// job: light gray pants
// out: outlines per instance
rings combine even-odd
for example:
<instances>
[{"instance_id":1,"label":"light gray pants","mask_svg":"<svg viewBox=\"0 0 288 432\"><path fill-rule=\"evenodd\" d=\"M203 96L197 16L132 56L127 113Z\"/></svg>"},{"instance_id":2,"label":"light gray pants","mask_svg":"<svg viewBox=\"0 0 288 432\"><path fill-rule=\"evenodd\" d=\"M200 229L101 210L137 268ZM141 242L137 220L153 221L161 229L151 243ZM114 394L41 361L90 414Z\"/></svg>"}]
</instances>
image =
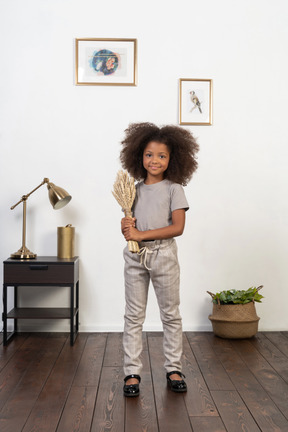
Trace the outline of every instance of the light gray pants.
<instances>
[{"instance_id":1,"label":"light gray pants","mask_svg":"<svg viewBox=\"0 0 288 432\"><path fill-rule=\"evenodd\" d=\"M142 363L140 359L140 355L142 351L142 330L146 312L149 283L151 279L154 288L158 303L163 327L164 337L163 344L165 359L164 367L167 372L174 370L181 371L182 339L182 321L179 310L179 265L177 255L177 247L175 239L166 239L140 243L140 248L147 247L146 254L141 257L135 253L130 253L127 246L124 250L125 267L124 271L125 279L125 296L126 300L124 333L123 337L124 359L124 370L125 376L132 374L140 374L142 369ZM144 262L140 263L141 259L145 262L146 268Z\"/></svg>"}]
</instances>

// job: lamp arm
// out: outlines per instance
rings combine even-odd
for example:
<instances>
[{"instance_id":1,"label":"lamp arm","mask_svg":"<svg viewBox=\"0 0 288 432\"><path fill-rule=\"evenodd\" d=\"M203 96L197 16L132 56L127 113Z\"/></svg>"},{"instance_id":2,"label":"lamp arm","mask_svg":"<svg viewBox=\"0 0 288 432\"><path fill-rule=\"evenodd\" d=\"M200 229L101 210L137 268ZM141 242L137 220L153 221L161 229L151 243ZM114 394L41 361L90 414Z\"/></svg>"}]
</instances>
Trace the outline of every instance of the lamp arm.
<instances>
[{"instance_id":1,"label":"lamp arm","mask_svg":"<svg viewBox=\"0 0 288 432\"><path fill-rule=\"evenodd\" d=\"M43 185L46 183L49 183L49 179L48 178L44 178L42 182L35 188L30 192L27 194L22 196L21 200L20 200L10 208L12 210L18 205L22 202L27 200L29 196L33 193Z\"/></svg>"}]
</instances>

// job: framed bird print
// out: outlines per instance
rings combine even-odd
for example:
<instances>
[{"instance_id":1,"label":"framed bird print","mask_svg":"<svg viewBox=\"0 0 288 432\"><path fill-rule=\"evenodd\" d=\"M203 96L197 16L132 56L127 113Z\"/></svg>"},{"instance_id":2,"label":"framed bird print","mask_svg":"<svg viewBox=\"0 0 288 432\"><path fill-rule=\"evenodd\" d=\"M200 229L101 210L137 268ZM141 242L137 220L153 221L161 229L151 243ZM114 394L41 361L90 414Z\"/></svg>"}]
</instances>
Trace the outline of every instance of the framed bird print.
<instances>
[{"instance_id":1,"label":"framed bird print","mask_svg":"<svg viewBox=\"0 0 288 432\"><path fill-rule=\"evenodd\" d=\"M76 70L75 77L76 85L108 85L137 86L137 39L105 39L91 38L89 39L76 39L75 53L76 61Z\"/></svg>"},{"instance_id":2,"label":"framed bird print","mask_svg":"<svg viewBox=\"0 0 288 432\"><path fill-rule=\"evenodd\" d=\"M179 125L212 125L212 79L179 79Z\"/></svg>"}]
</instances>

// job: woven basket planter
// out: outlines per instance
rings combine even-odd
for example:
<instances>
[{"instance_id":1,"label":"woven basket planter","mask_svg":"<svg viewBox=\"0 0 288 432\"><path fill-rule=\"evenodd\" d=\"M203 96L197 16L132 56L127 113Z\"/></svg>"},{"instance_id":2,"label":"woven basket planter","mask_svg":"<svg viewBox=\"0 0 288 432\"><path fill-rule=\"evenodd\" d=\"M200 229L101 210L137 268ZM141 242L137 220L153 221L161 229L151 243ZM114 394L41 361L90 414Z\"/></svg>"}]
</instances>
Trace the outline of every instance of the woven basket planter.
<instances>
[{"instance_id":1,"label":"woven basket planter","mask_svg":"<svg viewBox=\"0 0 288 432\"><path fill-rule=\"evenodd\" d=\"M258 331L258 323L260 318L257 315L254 301L244 304L231 304L225 305L213 304L213 309L212 314L208 317L211 321L214 333L216 335L223 338L234 339L241 339L253 337Z\"/></svg>"}]
</instances>

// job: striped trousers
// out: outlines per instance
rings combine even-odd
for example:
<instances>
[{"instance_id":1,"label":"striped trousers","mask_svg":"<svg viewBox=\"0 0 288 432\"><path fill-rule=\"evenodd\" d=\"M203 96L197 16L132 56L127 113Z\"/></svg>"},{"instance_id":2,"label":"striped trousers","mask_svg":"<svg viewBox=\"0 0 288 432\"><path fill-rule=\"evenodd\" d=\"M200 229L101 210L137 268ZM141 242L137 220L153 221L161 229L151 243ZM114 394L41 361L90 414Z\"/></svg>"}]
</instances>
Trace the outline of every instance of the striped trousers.
<instances>
[{"instance_id":1,"label":"striped trousers","mask_svg":"<svg viewBox=\"0 0 288 432\"><path fill-rule=\"evenodd\" d=\"M124 267L125 283L125 295L126 303L124 321L123 347L124 349L124 372L125 376L132 374L140 374L142 369L142 363L140 357L142 350L142 332L143 324L145 319L149 285L151 279L154 288L160 312L164 335L163 346L165 361L164 366L167 373L173 370L181 371L182 341L182 321L179 310L180 297L179 292L179 282L180 278L179 265L177 255L177 245L175 239L166 239L139 243L143 254L140 258L138 254L129 252L128 247L124 248L125 269Z\"/></svg>"}]
</instances>

